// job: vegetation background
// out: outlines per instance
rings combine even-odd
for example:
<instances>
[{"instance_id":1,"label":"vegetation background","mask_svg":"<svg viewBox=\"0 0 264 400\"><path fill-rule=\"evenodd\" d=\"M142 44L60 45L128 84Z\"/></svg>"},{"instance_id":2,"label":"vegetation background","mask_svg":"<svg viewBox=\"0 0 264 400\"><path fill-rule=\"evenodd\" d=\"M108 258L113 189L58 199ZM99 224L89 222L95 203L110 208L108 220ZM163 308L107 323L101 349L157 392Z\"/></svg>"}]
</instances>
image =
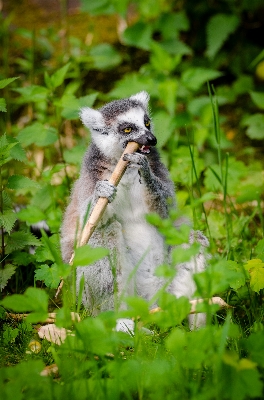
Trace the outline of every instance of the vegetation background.
<instances>
[{"instance_id":1,"label":"vegetation background","mask_svg":"<svg viewBox=\"0 0 264 400\"><path fill-rule=\"evenodd\" d=\"M234 399L263 398L264 338L263 322L264 244L263 192L264 184L263 152L264 124L264 8L263 0L174 0L95 0L67 1L16 0L1 3L0 26L1 53L0 80L0 223L1 245L0 289L1 293L0 318L0 351L1 357L0 386L5 399L58 399L62 398L83 399ZM62 263L59 248L59 231L62 215L68 200L72 183L77 178L81 160L90 139L89 134L79 121L78 110L83 106L98 107L108 101L128 96L144 89L150 93L152 114L162 160L168 167L177 189L179 211L163 222L155 216L147 217L165 236L169 244L178 245L184 242L189 232L175 230L172 223L178 212L190 216L195 228L203 230L210 239L212 256L206 272L195 276L198 297L207 298L218 295L234 307L228 312L206 302L200 309L207 312L207 326L200 330L189 332L186 321L190 308L187 298L174 299L163 290L160 294L161 313L149 315L147 302L135 297L127 299L129 311L103 313L93 319L80 305L66 283L60 299L55 300L54 295L61 277L71 279L74 288L74 269L76 265L86 265L105 255L105 251L81 250L73 267ZM37 332L48 311L58 310L56 324L73 332L61 346L39 339ZM133 337L113 330L116 318L122 316L140 318ZM36 237L33 225L45 220L52 234ZM59 375L46 377L40 374L44 367L54 363L58 366ZM187 254L173 252L174 262L180 262L198 251L194 245ZM161 266L156 272L169 281L175 272L168 266ZM9 311L30 312L28 317L20 321ZM70 311L80 312L82 322L76 323L70 319ZM155 334L147 336L141 330L142 325L150 328ZM39 348L30 346L33 339Z\"/></svg>"}]
</instances>

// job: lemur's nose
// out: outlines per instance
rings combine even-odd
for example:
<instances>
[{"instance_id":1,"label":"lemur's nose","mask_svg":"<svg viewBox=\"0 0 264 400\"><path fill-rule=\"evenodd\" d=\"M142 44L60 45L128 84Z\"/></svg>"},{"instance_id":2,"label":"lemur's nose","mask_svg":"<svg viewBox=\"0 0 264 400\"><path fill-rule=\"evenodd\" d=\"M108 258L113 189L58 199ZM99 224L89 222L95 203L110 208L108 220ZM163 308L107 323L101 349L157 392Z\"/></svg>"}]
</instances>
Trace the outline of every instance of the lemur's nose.
<instances>
[{"instance_id":1,"label":"lemur's nose","mask_svg":"<svg viewBox=\"0 0 264 400\"><path fill-rule=\"evenodd\" d=\"M155 146L157 144L157 140L155 136L149 133L147 135L147 141L149 145Z\"/></svg>"}]
</instances>

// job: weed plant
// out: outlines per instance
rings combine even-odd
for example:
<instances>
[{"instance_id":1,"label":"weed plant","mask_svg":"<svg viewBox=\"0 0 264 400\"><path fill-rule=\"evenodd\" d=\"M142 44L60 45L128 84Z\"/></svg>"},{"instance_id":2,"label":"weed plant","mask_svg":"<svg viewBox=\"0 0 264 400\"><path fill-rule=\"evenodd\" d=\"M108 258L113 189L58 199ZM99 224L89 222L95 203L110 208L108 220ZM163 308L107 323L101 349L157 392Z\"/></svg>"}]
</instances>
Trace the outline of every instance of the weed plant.
<instances>
[{"instance_id":1,"label":"weed plant","mask_svg":"<svg viewBox=\"0 0 264 400\"><path fill-rule=\"evenodd\" d=\"M82 0L83 18L99 18L106 14L113 23L118 19L129 24L121 34L121 43L87 43L70 33L65 1L61 1L61 24L66 32L61 44L55 27L13 30L12 19L16 18L15 12L5 19L2 14L0 31L2 66L0 72L0 110L2 117L0 124L0 228L1 244L0 289L0 353L1 357L0 388L4 399L144 399L239 399L263 398L264 338L263 322L264 246L263 192L264 182L262 147L264 121L263 48L244 34L249 23L257 20L261 2L222 2L207 10L201 1L176 5L169 1L151 2L145 0L135 3L136 13L131 22L131 4L120 0L94 1ZM78 116L80 106L99 106L107 101L128 96L141 90L147 90L151 96L152 114L162 160L168 167L177 190L178 209L171 212L170 218L162 220L156 215L148 215L148 221L156 226L172 246L180 246L188 237L188 228L174 229L173 221L182 214L193 220L194 227L205 232L210 239L208 266L205 272L195 275L197 297L206 299L219 295L233 308L222 310L206 301L198 310L207 314L207 322L204 328L190 332L187 323L190 305L186 298L177 299L167 293L165 288L176 272L168 265L159 266L156 273L166 281L158 296L162 312L149 314L149 303L137 297L127 298L128 311L107 311L93 319L74 295L76 265L88 265L107 254L105 249L92 249L88 246L77 249L73 266L63 264L59 249L59 228L72 183L77 178L82 157L89 142L89 135L81 125ZM57 311L57 326L71 330L64 343L59 346L38 338L37 331L49 311ZM114 331L116 318L135 318L135 335ZM173 263L181 262L200 250L192 245L188 251L183 252L177 247L173 252ZM51 233L35 237L32 227L41 221L46 221ZM59 374L46 377L41 374L45 366L56 363ZM65 282L59 300L53 298L62 276ZM33 340L38 341L41 347L39 352L30 351L29 343ZM73 310L81 315L81 322L73 322L70 315ZM18 320L16 313L29 313L26 319ZM154 335L146 335L142 327L148 328ZM195 25L197 38L191 28Z\"/></svg>"}]
</instances>

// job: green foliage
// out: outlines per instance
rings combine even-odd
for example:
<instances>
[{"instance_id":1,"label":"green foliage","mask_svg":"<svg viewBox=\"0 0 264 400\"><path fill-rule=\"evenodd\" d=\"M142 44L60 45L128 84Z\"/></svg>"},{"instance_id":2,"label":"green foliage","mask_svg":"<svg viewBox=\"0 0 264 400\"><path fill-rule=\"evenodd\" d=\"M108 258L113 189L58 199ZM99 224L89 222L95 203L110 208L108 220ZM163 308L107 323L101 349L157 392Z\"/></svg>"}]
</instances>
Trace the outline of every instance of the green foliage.
<instances>
[{"instance_id":1,"label":"green foliage","mask_svg":"<svg viewBox=\"0 0 264 400\"><path fill-rule=\"evenodd\" d=\"M85 266L93 263L109 254L108 250L103 248L98 247L94 248L85 245L85 246L80 247L75 249L75 253L73 263L76 266Z\"/></svg>"},{"instance_id":2,"label":"green foliage","mask_svg":"<svg viewBox=\"0 0 264 400\"><path fill-rule=\"evenodd\" d=\"M207 39L207 48L206 53L209 58L213 59L224 43L228 38L230 34L234 33L238 27L240 21L237 15L217 14L212 16L208 22L206 29Z\"/></svg>"},{"instance_id":3,"label":"green foliage","mask_svg":"<svg viewBox=\"0 0 264 400\"><path fill-rule=\"evenodd\" d=\"M16 294L12 296L7 296L1 301L1 305L9 309L20 312L26 312L30 311L32 312L27 318L27 322L35 322L43 321L47 318L48 296L45 291L36 288L30 287L25 291L24 295L20 295Z\"/></svg>"}]
</instances>

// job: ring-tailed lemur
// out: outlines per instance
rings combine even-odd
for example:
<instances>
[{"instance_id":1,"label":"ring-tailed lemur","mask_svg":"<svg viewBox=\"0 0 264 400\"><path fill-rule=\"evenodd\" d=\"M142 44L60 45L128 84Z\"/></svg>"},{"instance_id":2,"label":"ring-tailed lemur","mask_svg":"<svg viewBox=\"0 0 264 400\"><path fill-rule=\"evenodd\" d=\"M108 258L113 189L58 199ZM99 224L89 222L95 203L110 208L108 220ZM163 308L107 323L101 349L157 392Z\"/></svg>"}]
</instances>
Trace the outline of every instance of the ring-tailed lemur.
<instances>
[{"instance_id":1,"label":"ring-tailed lemur","mask_svg":"<svg viewBox=\"0 0 264 400\"><path fill-rule=\"evenodd\" d=\"M83 302L95 315L98 311L114 309L114 282L116 282L119 294L133 295L137 294L147 300L151 299L165 282L155 275L155 268L168 260L168 249L162 236L155 227L147 223L145 217L147 213L156 212L163 218L168 217L168 208L175 196L174 186L165 167L161 162L155 146L157 142L153 132L148 110L149 94L143 91L128 98L110 102L98 110L86 107L81 110L80 116L82 121L91 131L92 141L84 157L80 177L74 185L70 203L66 210L61 231L61 248L64 261L69 262L73 250L77 227L82 224L89 206L93 207L98 197L107 197L110 201L99 224L88 243L92 246L102 246L110 249L112 263L107 257L90 266L77 268L77 291L82 275L85 279ZM178 272L168 290L178 297L184 295L190 298L196 289L192 278L193 273L203 271L205 264L205 258L202 251L194 260L177 267ZM129 161L129 165L117 188L107 181L111 175L128 141L136 141L140 146L139 151L124 156L125 160ZM207 239L199 232L195 235L192 231L190 242L195 238L204 246L208 245Z\"/></svg>"}]
</instances>

